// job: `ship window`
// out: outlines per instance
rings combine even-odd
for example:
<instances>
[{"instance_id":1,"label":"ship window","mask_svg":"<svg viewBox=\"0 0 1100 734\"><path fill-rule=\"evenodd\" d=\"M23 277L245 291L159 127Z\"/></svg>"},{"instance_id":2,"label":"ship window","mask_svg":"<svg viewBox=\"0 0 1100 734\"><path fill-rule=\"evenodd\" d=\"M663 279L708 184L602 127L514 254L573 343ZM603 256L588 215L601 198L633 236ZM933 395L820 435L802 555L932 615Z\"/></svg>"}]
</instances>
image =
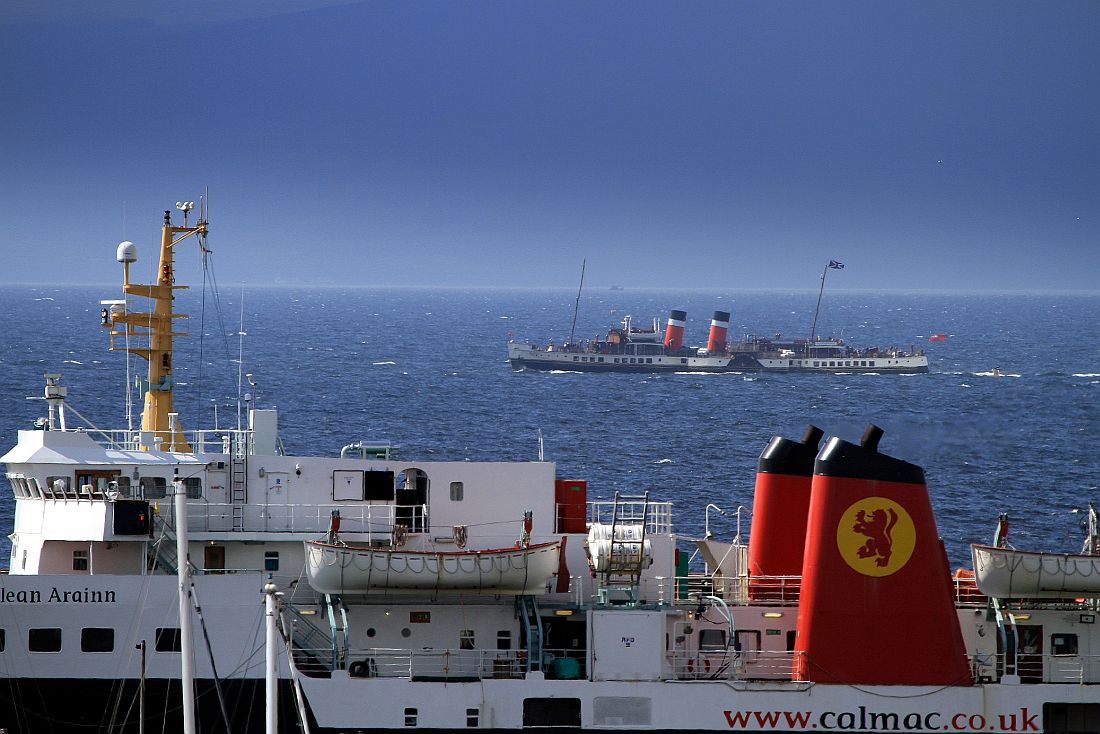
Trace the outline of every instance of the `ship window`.
<instances>
[{"instance_id":1,"label":"ship window","mask_svg":"<svg viewBox=\"0 0 1100 734\"><path fill-rule=\"evenodd\" d=\"M647 358L646 361L647 364L651 364L653 363L653 359L651 358Z\"/></svg>"},{"instance_id":2,"label":"ship window","mask_svg":"<svg viewBox=\"0 0 1100 734\"><path fill-rule=\"evenodd\" d=\"M181 652L180 628L156 628L155 641L154 649L158 652Z\"/></svg>"},{"instance_id":3,"label":"ship window","mask_svg":"<svg viewBox=\"0 0 1100 734\"><path fill-rule=\"evenodd\" d=\"M497 650L511 650L512 639L511 630L505 630L499 630L497 634Z\"/></svg>"},{"instance_id":4,"label":"ship window","mask_svg":"<svg viewBox=\"0 0 1100 734\"><path fill-rule=\"evenodd\" d=\"M415 708L404 708L404 725L407 727L417 727L417 718L418 710Z\"/></svg>"},{"instance_id":5,"label":"ship window","mask_svg":"<svg viewBox=\"0 0 1100 734\"><path fill-rule=\"evenodd\" d=\"M699 649L702 651L724 651L726 648L726 631L722 629L701 629L699 633Z\"/></svg>"},{"instance_id":6,"label":"ship window","mask_svg":"<svg viewBox=\"0 0 1100 734\"><path fill-rule=\"evenodd\" d=\"M192 499L202 499L202 480L198 477L190 477L182 480L187 498Z\"/></svg>"},{"instance_id":7,"label":"ship window","mask_svg":"<svg viewBox=\"0 0 1100 734\"><path fill-rule=\"evenodd\" d=\"M471 650L475 649L475 635L474 630L468 629L460 630L459 639L459 647L463 650Z\"/></svg>"},{"instance_id":8,"label":"ship window","mask_svg":"<svg viewBox=\"0 0 1100 734\"><path fill-rule=\"evenodd\" d=\"M60 652L62 647L62 632L60 628L31 628L28 634L28 648L30 652Z\"/></svg>"},{"instance_id":9,"label":"ship window","mask_svg":"<svg viewBox=\"0 0 1100 734\"><path fill-rule=\"evenodd\" d=\"M450 482L450 497L451 501L462 501L464 492L463 483L459 481Z\"/></svg>"},{"instance_id":10,"label":"ship window","mask_svg":"<svg viewBox=\"0 0 1100 734\"><path fill-rule=\"evenodd\" d=\"M479 728L479 710L476 708L466 708L466 724L467 728Z\"/></svg>"},{"instance_id":11,"label":"ship window","mask_svg":"<svg viewBox=\"0 0 1100 734\"><path fill-rule=\"evenodd\" d=\"M74 571L87 571L89 567L89 552L85 549L73 551L73 558L72 567Z\"/></svg>"},{"instance_id":12,"label":"ship window","mask_svg":"<svg viewBox=\"0 0 1100 734\"><path fill-rule=\"evenodd\" d=\"M381 501L390 502L394 500L395 487L394 473L390 471L366 471L364 475L364 496L367 501Z\"/></svg>"},{"instance_id":13,"label":"ship window","mask_svg":"<svg viewBox=\"0 0 1100 734\"><path fill-rule=\"evenodd\" d=\"M1051 654L1055 656L1062 655L1078 655L1078 636L1075 634L1060 633L1051 635Z\"/></svg>"},{"instance_id":14,"label":"ship window","mask_svg":"<svg viewBox=\"0 0 1100 734\"><path fill-rule=\"evenodd\" d=\"M70 478L66 476L49 476L46 482L46 496L59 497L63 497L67 496L70 486Z\"/></svg>"},{"instance_id":15,"label":"ship window","mask_svg":"<svg viewBox=\"0 0 1100 734\"><path fill-rule=\"evenodd\" d=\"M95 653L114 652L114 628L83 628L81 634L81 648L82 652L91 652Z\"/></svg>"},{"instance_id":16,"label":"ship window","mask_svg":"<svg viewBox=\"0 0 1100 734\"><path fill-rule=\"evenodd\" d=\"M145 499L158 499L167 497L167 480L163 477L142 477L140 480L140 486L142 490L142 494Z\"/></svg>"},{"instance_id":17,"label":"ship window","mask_svg":"<svg viewBox=\"0 0 1100 734\"><path fill-rule=\"evenodd\" d=\"M265 551L264 558L264 570L268 572L277 572L279 569L279 551Z\"/></svg>"},{"instance_id":18,"label":"ship window","mask_svg":"<svg viewBox=\"0 0 1100 734\"><path fill-rule=\"evenodd\" d=\"M578 356L574 355L573 357L573 361L576 362L580 361L580 359Z\"/></svg>"},{"instance_id":19,"label":"ship window","mask_svg":"<svg viewBox=\"0 0 1100 734\"><path fill-rule=\"evenodd\" d=\"M40 486L36 478L32 477L28 479L28 486L32 497L42 498L43 494Z\"/></svg>"},{"instance_id":20,"label":"ship window","mask_svg":"<svg viewBox=\"0 0 1100 734\"><path fill-rule=\"evenodd\" d=\"M606 360L602 357L599 357L598 360L601 364L602 363Z\"/></svg>"},{"instance_id":21,"label":"ship window","mask_svg":"<svg viewBox=\"0 0 1100 734\"><path fill-rule=\"evenodd\" d=\"M0 652L4 652L6 645L6 632L4 628L0 628Z\"/></svg>"}]
</instances>

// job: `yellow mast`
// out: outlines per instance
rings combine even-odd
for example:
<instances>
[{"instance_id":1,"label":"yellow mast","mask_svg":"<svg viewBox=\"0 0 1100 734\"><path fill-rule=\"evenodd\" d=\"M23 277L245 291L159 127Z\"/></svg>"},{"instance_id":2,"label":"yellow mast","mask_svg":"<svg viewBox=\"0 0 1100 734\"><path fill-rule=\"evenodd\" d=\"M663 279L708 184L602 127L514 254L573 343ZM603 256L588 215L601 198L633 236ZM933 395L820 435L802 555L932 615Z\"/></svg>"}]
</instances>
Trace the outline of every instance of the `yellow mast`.
<instances>
[{"instance_id":1,"label":"yellow mast","mask_svg":"<svg viewBox=\"0 0 1100 734\"><path fill-rule=\"evenodd\" d=\"M184 212L184 226L174 226L171 221L171 210L165 210L156 285L132 284L129 279L129 265L136 260L136 250L130 242L119 245L118 258L124 265L123 291L126 295L145 297L154 301L150 312L131 312L127 309L104 309L103 326L110 328L110 350L115 350L114 336L148 337L148 343L145 347L127 346L122 349L148 360L148 375L143 384L145 396L142 418L142 451L157 448L157 439L162 450L190 453L191 447L185 439L179 420L170 426L169 414L173 413L173 337L188 335L183 332L172 332L173 319L188 317L173 311L174 290L189 287L174 284L174 246L191 235L198 235L201 248L207 232L207 224L201 207L198 221L192 226L187 225L187 214L193 206L191 202L176 204ZM114 324L124 324L125 330L115 330Z\"/></svg>"}]
</instances>

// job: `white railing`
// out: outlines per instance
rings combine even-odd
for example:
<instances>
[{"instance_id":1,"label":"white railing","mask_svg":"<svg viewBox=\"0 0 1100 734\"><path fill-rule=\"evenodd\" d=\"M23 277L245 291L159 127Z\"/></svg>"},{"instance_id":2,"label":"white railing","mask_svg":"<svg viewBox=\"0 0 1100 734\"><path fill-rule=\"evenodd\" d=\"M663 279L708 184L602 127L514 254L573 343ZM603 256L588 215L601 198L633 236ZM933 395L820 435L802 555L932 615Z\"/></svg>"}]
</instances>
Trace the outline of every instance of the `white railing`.
<instances>
[{"instance_id":1,"label":"white railing","mask_svg":"<svg viewBox=\"0 0 1100 734\"><path fill-rule=\"evenodd\" d=\"M657 502L621 501L617 503L613 501L592 501L588 503L589 509L589 523L610 524L616 515L616 507L618 508L617 515L619 522L628 523L636 522L642 518L644 512L646 519L646 532L656 534L667 534L672 532L672 502Z\"/></svg>"},{"instance_id":2,"label":"white railing","mask_svg":"<svg viewBox=\"0 0 1100 734\"><path fill-rule=\"evenodd\" d=\"M167 431L155 432L123 429L111 430L89 429L80 429L103 447L127 451L137 451L143 445L156 449L170 439ZM251 445L252 432L248 430L220 429L183 431L184 437L195 453L220 454L228 454L232 445Z\"/></svg>"},{"instance_id":3,"label":"white railing","mask_svg":"<svg viewBox=\"0 0 1100 734\"><path fill-rule=\"evenodd\" d=\"M397 507L392 505L324 504L299 504L235 505L228 503L202 503L190 502L188 506L188 527L191 532L250 532L322 533L329 530L333 511L340 511L342 533L364 533L369 536L376 533L389 539L394 527ZM170 499L156 502L156 510L175 528L174 510ZM233 517L234 507L243 511L242 525L235 530Z\"/></svg>"}]
</instances>

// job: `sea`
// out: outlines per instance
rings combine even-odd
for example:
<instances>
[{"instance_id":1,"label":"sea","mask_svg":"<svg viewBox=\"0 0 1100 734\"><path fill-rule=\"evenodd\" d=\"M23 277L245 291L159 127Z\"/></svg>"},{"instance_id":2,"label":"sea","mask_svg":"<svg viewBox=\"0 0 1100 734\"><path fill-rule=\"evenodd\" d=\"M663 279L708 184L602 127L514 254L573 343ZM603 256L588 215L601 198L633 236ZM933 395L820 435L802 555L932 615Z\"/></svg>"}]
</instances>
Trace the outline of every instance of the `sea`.
<instances>
[{"instance_id":1,"label":"sea","mask_svg":"<svg viewBox=\"0 0 1100 734\"><path fill-rule=\"evenodd\" d=\"M459 289L236 286L219 292L207 286L179 292L177 310L190 315L178 324L175 397L184 428L237 427L243 407L279 408L281 437L287 454L336 456L344 445L361 440L391 440L402 460L553 461L559 477L588 479L589 497L611 499L616 492L674 502L673 525L683 540L703 536L706 523L717 538L749 538L756 460L772 435L800 438L808 425L856 442L870 422L885 429L880 451L924 467L939 528L953 566L970 566L969 544L991 541L1000 512L1010 516L1009 542L1018 548L1073 552L1083 543L1082 521L1089 502L1100 502L1100 295L826 292L816 332L859 346L899 346L927 350L931 372L923 375L837 374L606 374L513 372L505 357L509 338L539 343L596 337L630 314L638 325L677 309L688 311L687 342L702 345L714 310L730 311L732 340L748 334L809 335L817 291L587 289L581 297L574 327L575 289ZM120 299L119 286L3 286L0 290L0 453L45 413L43 374L59 372L68 391L69 423L116 429L128 425L127 386L146 366L110 343L100 323L101 299ZM0 478L0 538L11 532L14 503L10 486ZM133 396L133 425L140 425L141 396ZM11 551L0 546L0 565Z\"/></svg>"}]
</instances>

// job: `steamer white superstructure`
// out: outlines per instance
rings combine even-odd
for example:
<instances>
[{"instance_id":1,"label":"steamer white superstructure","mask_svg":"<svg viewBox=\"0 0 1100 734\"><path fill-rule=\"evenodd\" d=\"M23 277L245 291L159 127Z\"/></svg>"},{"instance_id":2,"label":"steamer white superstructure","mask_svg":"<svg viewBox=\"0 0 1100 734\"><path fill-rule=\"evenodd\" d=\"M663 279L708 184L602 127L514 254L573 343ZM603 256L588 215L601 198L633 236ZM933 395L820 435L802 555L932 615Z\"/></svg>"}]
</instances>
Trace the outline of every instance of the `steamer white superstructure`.
<instances>
[{"instance_id":1,"label":"steamer white superstructure","mask_svg":"<svg viewBox=\"0 0 1100 734\"><path fill-rule=\"evenodd\" d=\"M186 562L194 572L182 606L196 630L197 720L204 731L261 731L264 719L263 588L278 587L280 731L512 730L546 727L628 730L745 731L1083 732L1100 730L1100 674L1095 596L989 599L967 574L949 574L920 468L878 452L877 429L856 444L810 432L802 442L775 437L760 455L750 544L677 535L672 504L646 492L592 501L585 481L558 477L552 462L436 462L399 458L383 448L350 443L339 458L282 454L275 411L251 410L247 430L185 429L172 407L173 248L186 237L206 237L202 213L194 227L165 220L157 285L124 284L127 296L153 298L153 309L139 313L129 299L106 304L103 324L151 362L142 428L101 432L73 426L60 376L48 374L45 396L49 415L2 457L16 502L9 573L0 582L0 727L8 731L140 731L179 731L181 615L175 570ZM188 533L187 559L172 550L185 522ZM137 253L125 246L118 257L128 267Z\"/></svg>"}]
</instances>

